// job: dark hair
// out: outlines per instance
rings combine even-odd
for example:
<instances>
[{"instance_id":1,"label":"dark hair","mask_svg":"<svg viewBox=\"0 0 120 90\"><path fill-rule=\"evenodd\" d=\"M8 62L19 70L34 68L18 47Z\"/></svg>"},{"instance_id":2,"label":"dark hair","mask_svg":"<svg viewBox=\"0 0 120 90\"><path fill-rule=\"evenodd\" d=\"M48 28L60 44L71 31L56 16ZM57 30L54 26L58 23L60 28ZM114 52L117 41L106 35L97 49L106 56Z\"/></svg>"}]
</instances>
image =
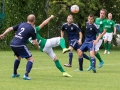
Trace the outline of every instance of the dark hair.
<instances>
[{"instance_id":1,"label":"dark hair","mask_svg":"<svg viewBox=\"0 0 120 90\"><path fill-rule=\"evenodd\" d=\"M93 14L89 14L89 17L93 17L94 20L94 15Z\"/></svg>"}]
</instances>

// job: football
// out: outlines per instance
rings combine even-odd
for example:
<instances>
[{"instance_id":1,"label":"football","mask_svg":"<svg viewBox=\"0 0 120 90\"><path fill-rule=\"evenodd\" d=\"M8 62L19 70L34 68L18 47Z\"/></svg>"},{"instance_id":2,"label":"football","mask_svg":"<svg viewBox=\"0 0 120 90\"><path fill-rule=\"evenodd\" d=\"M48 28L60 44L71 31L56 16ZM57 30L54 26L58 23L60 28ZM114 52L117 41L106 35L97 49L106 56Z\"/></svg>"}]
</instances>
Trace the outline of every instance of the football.
<instances>
[{"instance_id":1,"label":"football","mask_svg":"<svg viewBox=\"0 0 120 90\"><path fill-rule=\"evenodd\" d=\"M72 13L78 13L79 11L79 6L77 5L72 5L70 9Z\"/></svg>"}]
</instances>

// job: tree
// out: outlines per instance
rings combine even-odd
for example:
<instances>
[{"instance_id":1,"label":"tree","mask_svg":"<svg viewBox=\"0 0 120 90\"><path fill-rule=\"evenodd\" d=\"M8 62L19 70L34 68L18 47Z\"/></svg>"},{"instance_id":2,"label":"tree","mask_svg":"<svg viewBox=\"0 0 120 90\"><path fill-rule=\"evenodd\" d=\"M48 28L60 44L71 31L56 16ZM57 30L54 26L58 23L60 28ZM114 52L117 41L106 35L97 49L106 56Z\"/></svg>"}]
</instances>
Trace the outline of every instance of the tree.
<instances>
[{"instance_id":1,"label":"tree","mask_svg":"<svg viewBox=\"0 0 120 90\"><path fill-rule=\"evenodd\" d=\"M27 14L28 15L32 13L35 14L36 18L36 25L38 25L49 16L52 14L56 17L55 18L51 20L52 21L48 23L48 26L44 27L41 31L40 33L42 37L48 38L48 33L49 35L49 39L50 37L59 36L60 34L60 30L61 26L65 21L66 23L66 19L69 14L72 14L74 18L74 22L78 24L81 29L82 29L84 35L85 27L85 23L87 20L87 16L91 13L95 15L95 17L99 17L99 15L100 9L104 8L108 10L107 11L113 14L113 19L117 22L115 23L120 23L119 16L120 18L120 10L119 12L120 6L120 0L5 0L5 12L6 16L5 21L3 24L2 28L0 28L0 33L1 33L7 28L10 26L26 21ZM77 4L79 6L80 10L77 14L74 14L70 12L70 8L73 4ZM5 39L5 40L7 43L8 46L10 41L13 37L14 33L10 33ZM49 34L48 32L49 30Z\"/></svg>"}]
</instances>

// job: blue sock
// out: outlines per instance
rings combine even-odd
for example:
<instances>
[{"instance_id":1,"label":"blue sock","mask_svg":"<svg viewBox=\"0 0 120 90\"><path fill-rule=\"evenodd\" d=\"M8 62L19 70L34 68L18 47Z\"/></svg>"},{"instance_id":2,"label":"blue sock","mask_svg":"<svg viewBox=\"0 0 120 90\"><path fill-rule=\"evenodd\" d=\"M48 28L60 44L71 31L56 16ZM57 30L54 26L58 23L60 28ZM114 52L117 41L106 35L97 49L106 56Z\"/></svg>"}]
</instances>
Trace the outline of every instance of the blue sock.
<instances>
[{"instance_id":1,"label":"blue sock","mask_svg":"<svg viewBox=\"0 0 120 90\"><path fill-rule=\"evenodd\" d=\"M92 67L96 68L96 59L93 57L91 57L92 65Z\"/></svg>"},{"instance_id":2,"label":"blue sock","mask_svg":"<svg viewBox=\"0 0 120 90\"><path fill-rule=\"evenodd\" d=\"M90 60L88 56L84 53L83 52L83 57L88 60Z\"/></svg>"},{"instance_id":3,"label":"blue sock","mask_svg":"<svg viewBox=\"0 0 120 90\"><path fill-rule=\"evenodd\" d=\"M28 76L29 71L30 72L32 68L33 63L34 62L28 61L26 67L26 71L25 76L29 77Z\"/></svg>"},{"instance_id":4,"label":"blue sock","mask_svg":"<svg viewBox=\"0 0 120 90\"><path fill-rule=\"evenodd\" d=\"M69 53L69 64L72 65L72 62L73 54L71 50Z\"/></svg>"},{"instance_id":5,"label":"blue sock","mask_svg":"<svg viewBox=\"0 0 120 90\"><path fill-rule=\"evenodd\" d=\"M83 57L79 57L81 58L78 58L79 64L79 70L82 71L83 71Z\"/></svg>"},{"instance_id":6,"label":"blue sock","mask_svg":"<svg viewBox=\"0 0 120 90\"><path fill-rule=\"evenodd\" d=\"M20 62L21 61L16 59L14 62L14 74L17 74L17 70L19 66Z\"/></svg>"}]
</instances>

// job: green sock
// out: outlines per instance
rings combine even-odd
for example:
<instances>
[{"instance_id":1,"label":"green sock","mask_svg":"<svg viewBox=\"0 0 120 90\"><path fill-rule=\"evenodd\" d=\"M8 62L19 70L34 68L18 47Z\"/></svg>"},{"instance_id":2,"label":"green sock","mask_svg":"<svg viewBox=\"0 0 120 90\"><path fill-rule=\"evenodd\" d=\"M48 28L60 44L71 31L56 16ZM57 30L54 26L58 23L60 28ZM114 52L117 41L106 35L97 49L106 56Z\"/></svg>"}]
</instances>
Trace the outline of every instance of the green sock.
<instances>
[{"instance_id":1,"label":"green sock","mask_svg":"<svg viewBox=\"0 0 120 90\"><path fill-rule=\"evenodd\" d=\"M65 71L62 67L58 59L57 61L56 59L55 63L56 67L62 72L66 72Z\"/></svg>"},{"instance_id":2,"label":"green sock","mask_svg":"<svg viewBox=\"0 0 120 90\"><path fill-rule=\"evenodd\" d=\"M65 40L66 39L62 38L60 40L60 45L62 49L66 48L66 45Z\"/></svg>"},{"instance_id":3,"label":"green sock","mask_svg":"<svg viewBox=\"0 0 120 90\"><path fill-rule=\"evenodd\" d=\"M107 42L104 42L104 47L106 51L107 49Z\"/></svg>"},{"instance_id":4,"label":"green sock","mask_svg":"<svg viewBox=\"0 0 120 90\"><path fill-rule=\"evenodd\" d=\"M100 54L97 52L95 55L99 61L100 62L104 61L102 60Z\"/></svg>"},{"instance_id":5,"label":"green sock","mask_svg":"<svg viewBox=\"0 0 120 90\"><path fill-rule=\"evenodd\" d=\"M111 44L108 44L108 50L110 53L111 45Z\"/></svg>"}]
</instances>

